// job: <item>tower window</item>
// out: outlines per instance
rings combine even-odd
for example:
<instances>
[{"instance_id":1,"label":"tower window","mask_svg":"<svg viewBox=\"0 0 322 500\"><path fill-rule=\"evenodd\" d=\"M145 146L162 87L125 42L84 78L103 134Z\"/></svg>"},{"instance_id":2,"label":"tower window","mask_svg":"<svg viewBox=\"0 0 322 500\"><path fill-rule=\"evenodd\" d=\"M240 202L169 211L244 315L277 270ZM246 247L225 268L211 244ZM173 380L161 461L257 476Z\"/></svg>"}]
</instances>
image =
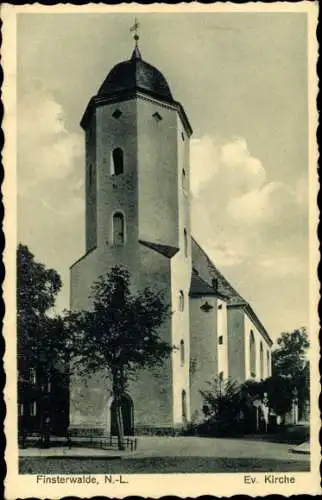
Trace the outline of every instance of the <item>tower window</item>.
<instances>
[{"instance_id":1,"label":"tower window","mask_svg":"<svg viewBox=\"0 0 322 500\"><path fill-rule=\"evenodd\" d=\"M21 402L19 405L19 416L23 416L24 414L24 406Z\"/></svg>"},{"instance_id":2,"label":"tower window","mask_svg":"<svg viewBox=\"0 0 322 500\"><path fill-rule=\"evenodd\" d=\"M219 310L221 310L223 306L221 305L223 304L219 304L218 307Z\"/></svg>"},{"instance_id":3,"label":"tower window","mask_svg":"<svg viewBox=\"0 0 322 500\"><path fill-rule=\"evenodd\" d=\"M218 337L218 344L221 345L223 344L223 336L222 335Z\"/></svg>"},{"instance_id":4,"label":"tower window","mask_svg":"<svg viewBox=\"0 0 322 500\"><path fill-rule=\"evenodd\" d=\"M125 226L124 217L123 213L119 212L115 212L113 216L113 241L114 245L118 246L122 246L124 245L125 235Z\"/></svg>"},{"instance_id":5,"label":"tower window","mask_svg":"<svg viewBox=\"0 0 322 500\"><path fill-rule=\"evenodd\" d=\"M183 132L181 132L181 136L183 141L185 140L185 137Z\"/></svg>"},{"instance_id":6,"label":"tower window","mask_svg":"<svg viewBox=\"0 0 322 500\"><path fill-rule=\"evenodd\" d=\"M116 119L120 118L120 117L122 114L122 112L118 109L116 109L112 114L112 116Z\"/></svg>"},{"instance_id":7,"label":"tower window","mask_svg":"<svg viewBox=\"0 0 322 500\"><path fill-rule=\"evenodd\" d=\"M216 278L212 278L212 288L217 291L218 287L218 279Z\"/></svg>"},{"instance_id":8,"label":"tower window","mask_svg":"<svg viewBox=\"0 0 322 500\"><path fill-rule=\"evenodd\" d=\"M124 169L124 154L122 149L120 148L115 148L112 152L112 169L111 174L117 176L123 173Z\"/></svg>"},{"instance_id":9,"label":"tower window","mask_svg":"<svg viewBox=\"0 0 322 500\"><path fill-rule=\"evenodd\" d=\"M256 360L255 341L254 334L252 330L250 332L249 345L250 365L250 371L251 377L256 377Z\"/></svg>"},{"instance_id":10,"label":"tower window","mask_svg":"<svg viewBox=\"0 0 322 500\"><path fill-rule=\"evenodd\" d=\"M182 417L183 423L185 423L187 418L187 409L186 396L186 392L187 391L183 390L181 396L182 413Z\"/></svg>"},{"instance_id":11,"label":"tower window","mask_svg":"<svg viewBox=\"0 0 322 500\"><path fill-rule=\"evenodd\" d=\"M181 313L184 309L184 292L181 290L180 289L179 296L179 311L181 311Z\"/></svg>"},{"instance_id":12,"label":"tower window","mask_svg":"<svg viewBox=\"0 0 322 500\"><path fill-rule=\"evenodd\" d=\"M186 258L188 255L188 243L187 232L185 228L184 231L184 251Z\"/></svg>"},{"instance_id":13,"label":"tower window","mask_svg":"<svg viewBox=\"0 0 322 500\"><path fill-rule=\"evenodd\" d=\"M181 340L180 343L180 359L181 365L183 365L185 361L185 353L184 344L184 340Z\"/></svg>"},{"instance_id":14,"label":"tower window","mask_svg":"<svg viewBox=\"0 0 322 500\"><path fill-rule=\"evenodd\" d=\"M162 116L157 112L156 112L152 115L153 117L156 121L156 122L160 122L162 120Z\"/></svg>"}]
</instances>

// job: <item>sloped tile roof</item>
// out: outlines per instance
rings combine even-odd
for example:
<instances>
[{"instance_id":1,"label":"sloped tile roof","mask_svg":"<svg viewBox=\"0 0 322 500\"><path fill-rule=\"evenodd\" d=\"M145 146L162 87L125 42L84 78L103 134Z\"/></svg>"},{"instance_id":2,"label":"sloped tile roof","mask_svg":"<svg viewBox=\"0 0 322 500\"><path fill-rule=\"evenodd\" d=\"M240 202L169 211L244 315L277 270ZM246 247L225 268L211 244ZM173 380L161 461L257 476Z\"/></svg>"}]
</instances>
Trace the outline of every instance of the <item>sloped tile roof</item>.
<instances>
[{"instance_id":1,"label":"sloped tile roof","mask_svg":"<svg viewBox=\"0 0 322 500\"><path fill-rule=\"evenodd\" d=\"M199 296L211 295L226 299L226 297L222 295L205 281L193 270L191 280L190 293L189 291L190 296L196 297Z\"/></svg>"},{"instance_id":2,"label":"sloped tile roof","mask_svg":"<svg viewBox=\"0 0 322 500\"><path fill-rule=\"evenodd\" d=\"M214 284L216 284L216 289L219 294L227 299L227 305L233 307L242 307L257 327L269 344L272 345L273 343L266 330L248 302L238 293L213 263L201 247L192 237L191 239L192 263L193 269L190 293L192 295L199 290L204 290L206 295L206 290L208 289L214 290ZM198 280L195 279L197 275Z\"/></svg>"},{"instance_id":3,"label":"sloped tile roof","mask_svg":"<svg viewBox=\"0 0 322 500\"><path fill-rule=\"evenodd\" d=\"M213 280L215 280L219 294L227 298L228 304L241 305L246 305L246 301L242 298L217 268L210 259L198 243L193 238L191 239L192 251L192 265L194 269L194 273L198 273L199 278L203 280L207 285L213 289Z\"/></svg>"}]
</instances>

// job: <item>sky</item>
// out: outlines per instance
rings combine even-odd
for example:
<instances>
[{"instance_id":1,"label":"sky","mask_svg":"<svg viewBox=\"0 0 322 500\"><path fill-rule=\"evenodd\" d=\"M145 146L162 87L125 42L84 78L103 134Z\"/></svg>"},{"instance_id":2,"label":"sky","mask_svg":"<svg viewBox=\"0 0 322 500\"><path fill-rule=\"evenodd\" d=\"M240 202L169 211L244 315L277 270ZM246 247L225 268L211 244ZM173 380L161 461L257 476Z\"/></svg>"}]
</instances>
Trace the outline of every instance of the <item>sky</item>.
<instances>
[{"instance_id":1,"label":"sky","mask_svg":"<svg viewBox=\"0 0 322 500\"><path fill-rule=\"evenodd\" d=\"M274 340L284 331L308 325L308 193L307 26L305 13L236 13L140 13L140 48L143 59L158 68L167 79L175 99L183 105L194 131L191 143L191 204L192 234L241 295L248 300ZM87 104L114 65L130 57L134 45L129 30L135 14L43 14L18 14L17 37L17 124L18 241L27 245L37 259L60 272L64 285L57 302L57 311L69 306L69 266L84 254L84 138L79 123Z\"/></svg>"}]
</instances>

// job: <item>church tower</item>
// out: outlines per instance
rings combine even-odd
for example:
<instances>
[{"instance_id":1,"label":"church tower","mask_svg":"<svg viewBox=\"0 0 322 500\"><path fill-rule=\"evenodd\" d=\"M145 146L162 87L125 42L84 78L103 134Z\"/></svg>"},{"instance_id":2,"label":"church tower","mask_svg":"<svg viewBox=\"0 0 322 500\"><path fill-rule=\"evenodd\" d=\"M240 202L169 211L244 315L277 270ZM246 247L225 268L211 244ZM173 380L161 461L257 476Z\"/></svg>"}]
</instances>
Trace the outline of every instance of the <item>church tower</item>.
<instances>
[{"instance_id":1,"label":"church tower","mask_svg":"<svg viewBox=\"0 0 322 500\"><path fill-rule=\"evenodd\" d=\"M178 347L161 369L152 372L142 371L131 385L126 395L129 431L148 432L158 429L171 429L185 424L190 418L189 401L189 292L191 277L191 252L189 178L190 174L189 155L189 143L192 130L183 107L174 99L166 79L159 70L143 60L137 43L138 37L135 32L135 47L129 59L115 65L108 74L95 96L91 98L81 121L86 143L85 174L86 210L85 218L86 254L71 267L71 309L80 310L90 307L91 286L98 277L107 274L113 265L123 265L128 269L135 287L139 288L147 285L163 291L173 313L168 322L163 325L160 335L169 342ZM108 393L105 383L97 377L83 386L83 381L74 379L71 383L71 428L85 427L109 433L113 426L111 411L113 400L112 392Z\"/></svg>"}]
</instances>

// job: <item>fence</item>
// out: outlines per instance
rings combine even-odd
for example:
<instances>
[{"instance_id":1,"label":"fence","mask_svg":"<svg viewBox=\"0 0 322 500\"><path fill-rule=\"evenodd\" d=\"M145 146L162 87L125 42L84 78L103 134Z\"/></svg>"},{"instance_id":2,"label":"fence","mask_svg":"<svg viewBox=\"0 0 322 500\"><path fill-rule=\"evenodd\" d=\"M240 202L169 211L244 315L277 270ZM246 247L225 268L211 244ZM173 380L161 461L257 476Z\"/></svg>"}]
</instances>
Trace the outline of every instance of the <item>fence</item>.
<instances>
[{"instance_id":1,"label":"fence","mask_svg":"<svg viewBox=\"0 0 322 500\"><path fill-rule=\"evenodd\" d=\"M67 446L70 448L77 446L78 447L86 447L104 449L106 450L111 449L118 449L118 437L113 435L99 437L95 436L79 437L68 436L64 437L51 436L48 443L43 442L39 433L32 433L28 435L26 434L19 436L18 443L20 448L24 448L30 446L48 447L61 446ZM123 440L124 448L130 451L135 451L137 448L137 438L125 436Z\"/></svg>"}]
</instances>

